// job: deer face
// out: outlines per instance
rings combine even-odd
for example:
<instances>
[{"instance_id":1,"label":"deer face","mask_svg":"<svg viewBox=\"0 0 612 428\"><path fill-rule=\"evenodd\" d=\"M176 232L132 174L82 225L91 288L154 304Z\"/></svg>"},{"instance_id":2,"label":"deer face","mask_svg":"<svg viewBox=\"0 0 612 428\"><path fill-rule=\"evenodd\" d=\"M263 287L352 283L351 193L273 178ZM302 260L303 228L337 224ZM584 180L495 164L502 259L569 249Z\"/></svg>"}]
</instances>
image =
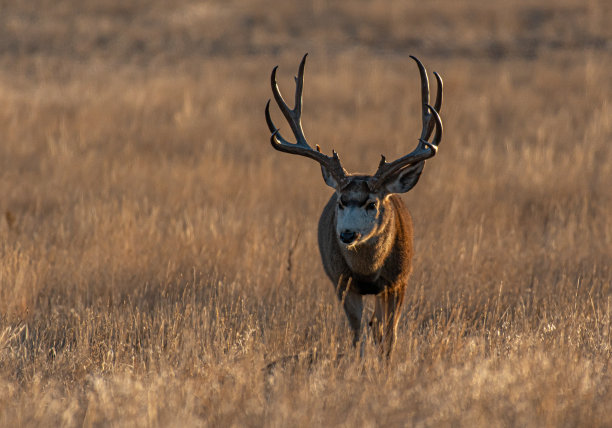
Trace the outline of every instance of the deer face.
<instances>
[{"instance_id":1,"label":"deer face","mask_svg":"<svg viewBox=\"0 0 612 428\"><path fill-rule=\"evenodd\" d=\"M367 240L376 233L382 223L382 202L379 195L371 192L365 180L359 179L355 179L350 181L343 189L337 192L336 217L336 232L338 240L341 244L349 246L354 246Z\"/></svg>"}]
</instances>

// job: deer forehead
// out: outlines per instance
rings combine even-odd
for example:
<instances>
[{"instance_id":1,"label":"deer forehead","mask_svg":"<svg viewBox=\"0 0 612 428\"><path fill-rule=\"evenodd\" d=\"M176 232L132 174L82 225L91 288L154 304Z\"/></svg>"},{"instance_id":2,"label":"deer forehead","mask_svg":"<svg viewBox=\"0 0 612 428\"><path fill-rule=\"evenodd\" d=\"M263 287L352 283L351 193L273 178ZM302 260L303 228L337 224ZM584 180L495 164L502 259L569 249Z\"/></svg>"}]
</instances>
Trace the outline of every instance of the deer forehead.
<instances>
[{"instance_id":1,"label":"deer forehead","mask_svg":"<svg viewBox=\"0 0 612 428\"><path fill-rule=\"evenodd\" d=\"M354 204L364 205L369 199L377 197L376 194L371 192L368 182L371 177L363 176L365 177L356 177L351 179L342 189L338 190L338 196L343 205Z\"/></svg>"}]
</instances>

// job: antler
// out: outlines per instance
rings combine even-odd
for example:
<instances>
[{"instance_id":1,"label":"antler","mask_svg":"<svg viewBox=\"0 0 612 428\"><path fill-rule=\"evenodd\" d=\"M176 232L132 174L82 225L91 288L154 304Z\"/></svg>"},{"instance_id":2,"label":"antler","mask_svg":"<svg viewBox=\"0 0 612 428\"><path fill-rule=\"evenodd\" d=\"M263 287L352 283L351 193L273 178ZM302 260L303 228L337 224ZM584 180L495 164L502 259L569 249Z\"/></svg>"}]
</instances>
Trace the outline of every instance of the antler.
<instances>
[{"instance_id":1,"label":"antler","mask_svg":"<svg viewBox=\"0 0 612 428\"><path fill-rule=\"evenodd\" d=\"M346 180L347 174L341 164L337 154L334 150L332 158L320 152L320 147L316 144L316 151L307 143L301 123L302 96L305 62L308 54L305 54L300 64L297 77L295 77L296 84L295 101L294 109L290 109L284 100L281 94L276 81L276 73L278 66L274 67L271 76L271 86L274 97L280 109L290 126L296 139L296 143L292 143L283 138L278 129L272 121L269 110L270 104L270 100L268 100L265 110L266 121L272 134L270 140L273 147L277 150L288 153L307 157L319 162L336 181L339 185Z\"/></svg>"},{"instance_id":2,"label":"antler","mask_svg":"<svg viewBox=\"0 0 612 428\"><path fill-rule=\"evenodd\" d=\"M415 56L409 56L416 62L419 69L421 80L422 114L422 119L423 125L421 135L416 149L412 152L392 162L387 163L384 155L381 155L381 160L377 171L374 176L374 182L373 187L377 188L391 175L407 166L415 164L435 156L442 137L443 128L441 119L439 115L442 104L443 83L441 78L438 73L434 72L437 82L437 94L434 108L429 104L430 100L430 96L429 83L426 70L422 63ZM437 129L432 142L428 141L433 131L434 127Z\"/></svg>"}]
</instances>

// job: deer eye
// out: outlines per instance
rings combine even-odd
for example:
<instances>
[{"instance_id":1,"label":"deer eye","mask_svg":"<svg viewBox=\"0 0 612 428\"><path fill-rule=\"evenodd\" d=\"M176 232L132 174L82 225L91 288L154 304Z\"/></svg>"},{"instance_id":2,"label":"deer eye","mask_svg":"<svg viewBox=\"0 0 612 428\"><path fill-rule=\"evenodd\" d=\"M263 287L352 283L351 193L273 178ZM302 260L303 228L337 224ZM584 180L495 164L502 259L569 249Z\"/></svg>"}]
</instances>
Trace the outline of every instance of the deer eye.
<instances>
[{"instance_id":1,"label":"deer eye","mask_svg":"<svg viewBox=\"0 0 612 428\"><path fill-rule=\"evenodd\" d=\"M377 203L374 201L373 201L366 204L366 210L376 210L377 206Z\"/></svg>"}]
</instances>

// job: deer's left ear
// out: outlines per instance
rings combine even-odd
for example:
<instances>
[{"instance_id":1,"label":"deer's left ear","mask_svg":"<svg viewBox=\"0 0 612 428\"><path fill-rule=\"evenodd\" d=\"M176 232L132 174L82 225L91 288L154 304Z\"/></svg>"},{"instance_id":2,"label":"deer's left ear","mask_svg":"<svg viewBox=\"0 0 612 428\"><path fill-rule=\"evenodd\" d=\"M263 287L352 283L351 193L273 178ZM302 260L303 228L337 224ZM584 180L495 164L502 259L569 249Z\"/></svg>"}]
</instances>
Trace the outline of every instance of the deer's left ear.
<instances>
[{"instance_id":1,"label":"deer's left ear","mask_svg":"<svg viewBox=\"0 0 612 428\"><path fill-rule=\"evenodd\" d=\"M402 169L387 179L383 186L383 187L389 194L394 193L405 193L412 189L417 183L424 167L425 161L421 161L414 165Z\"/></svg>"}]
</instances>

